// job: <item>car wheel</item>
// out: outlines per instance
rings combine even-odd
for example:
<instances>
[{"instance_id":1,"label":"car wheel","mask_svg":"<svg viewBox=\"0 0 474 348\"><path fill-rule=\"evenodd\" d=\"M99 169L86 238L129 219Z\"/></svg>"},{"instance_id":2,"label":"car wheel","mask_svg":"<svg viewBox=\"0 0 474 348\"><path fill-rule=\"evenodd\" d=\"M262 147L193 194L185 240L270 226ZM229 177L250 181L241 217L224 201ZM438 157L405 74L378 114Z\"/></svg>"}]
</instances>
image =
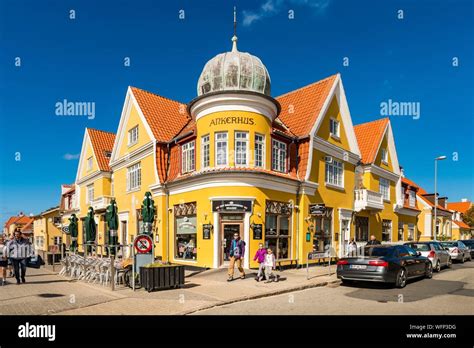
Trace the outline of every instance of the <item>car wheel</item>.
<instances>
[{"instance_id":1,"label":"car wheel","mask_svg":"<svg viewBox=\"0 0 474 348\"><path fill-rule=\"evenodd\" d=\"M430 262L426 264L425 274L425 278L431 279L433 276L433 268L431 262ZM439 266L439 262L438 260L438 264Z\"/></svg>"},{"instance_id":2,"label":"car wheel","mask_svg":"<svg viewBox=\"0 0 474 348\"><path fill-rule=\"evenodd\" d=\"M398 272L396 278L395 286L398 288L404 288L406 285L407 280L407 276L405 268L401 268Z\"/></svg>"},{"instance_id":3,"label":"car wheel","mask_svg":"<svg viewBox=\"0 0 474 348\"><path fill-rule=\"evenodd\" d=\"M435 272L440 272L441 270L441 268L440 261L438 260L434 269Z\"/></svg>"},{"instance_id":4,"label":"car wheel","mask_svg":"<svg viewBox=\"0 0 474 348\"><path fill-rule=\"evenodd\" d=\"M451 257L449 257L447 263L447 268L451 268L452 264L452 260Z\"/></svg>"}]
</instances>

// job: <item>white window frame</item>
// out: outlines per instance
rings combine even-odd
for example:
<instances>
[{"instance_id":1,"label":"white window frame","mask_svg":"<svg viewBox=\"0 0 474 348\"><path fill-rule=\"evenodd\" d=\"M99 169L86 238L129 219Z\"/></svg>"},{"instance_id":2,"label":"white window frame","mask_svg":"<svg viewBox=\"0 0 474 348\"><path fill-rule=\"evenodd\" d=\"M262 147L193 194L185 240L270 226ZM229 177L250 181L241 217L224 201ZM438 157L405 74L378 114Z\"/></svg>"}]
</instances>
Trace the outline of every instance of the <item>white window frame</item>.
<instances>
[{"instance_id":1,"label":"white window frame","mask_svg":"<svg viewBox=\"0 0 474 348\"><path fill-rule=\"evenodd\" d=\"M256 133L254 137L254 143L255 141L254 150L254 166L257 167L261 168L265 168L265 135L257 133ZM259 162L258 160L259 155L261 158ZM259 154L257 153L262 152Z\"/></svg>"},{"instance_id":2,"label":"white window frame","mask_svg":"<svg viewBox=\"0 0 474 348\"><path fill-rule=\"evenodd\" d=\"M215 138L215 166L218 167L223 167L227 165L228 165L228 140L229 142L228 136L228 132L217 132L214 134ZM219 149L219 144L223 143L222 144L226 143L225 144L225 149L224 158L225 162L223 163L219 163L218 161Z\"/></svg>"},{"instance_id":3,"label":"white window frame","mask_svg":"<svg viewBox=\"0 0 474 348\"><path fill-rule=\"evenodd\" d=\"M331 162L325 162L325 183L329 185L341 188L344 188L344 162L336 160L333 158Z\"/></svg>"},{"instance_id":4,"label":"white window frame","mask_svg":"<svg viewBox=\"0 0 474 348\"><path fill-rule=\"evenodd\" d=\"M195 170L195 141L193 140L186 143L181 146L181 170L182 174L191 172Z\"/></svg>"},{"instance_id":5,"label":"white window frame","mask_svg":"<svg viewBox=\"0 0 474 348\"><path fill-rule=\"evenodd\" d=\"M415 224L411 223L408 223L407 234L407 240L410 241L414 241L415 239Z\"/></svg>"},{"instance_id":6,"label":"white window frame","mask_svg":"<svg viewBox=\"0 0 474 348\"><path fill-rule=\"evenodd\" d=\"M93 156L90 156L87 160L87 169L88 171L92 170L93 164Z\"/></svg>"},{"instance_id":7,"label":"white window frame","mask_svg":"<svg viewBox=\"0 0 474 348\"><path fill-rule=\"evenodd\" d=\"M412 190L409 190L409 206L414 208L415 206L416 208L416 192Z\"/></svg>"},{"instance_id":8,"label":"white window frame","mask_svg":"<svg viewBox=\"0 0 474 348\"><path fill-rule=\"evenodd\" d=\"M87 194L86 195L86 202L90 204L94 199L94 184L91 184L86 186L86 190Z\"/></svg>"},{"instance_id":9,"label":"white window frame","mask_svg":"<svg viewBox=\"0 0 474 348\"><path fill-rule=\"evenodd\" d=\"M272 139L272 170L279 172L286 173L287 173L288 169L287 168L287 157L288 155L287 144L281 141L274 139Z\"/></svg>"},{"instance_id":10,"label":"white window frame","mask_svg":"<svg viewBox=\"0 0 474 348\"><path fill-rule=\"evenodd\" d=\"M382 221L382 241L386 242L390 242L392 241L393 229L393 222L392 220L384 219ZM390 222L390 227L388 234L389 234L389 238L388 240L384 240L383 236L387 234L388 233L384 233L384 222L388 222L386 221Z\"/></svg>"},{"instance_id":11,"label":"white window frame","mask_svg":"<svg viewBox=\"0 0 474 348\"><path fill-rule=\"evenodd\" d=\"M130 146L135 145L138 141L138 135L139 137L138 130L138 125L134 126L136 127L131 128L128 132L128 146Z\"/></svg>"},{"instance_id":12,"label":"white window frame","mask_svg":"<svg viewBox=\"0 0 474 348\"><path fill-rule=\"evenodd\" d=\"M201 137L201 169L202 169L210 167L210 135L208 134Z\"/></svg>"},{"instance_id":13,"label":"white window frame","mask_svg":"<svg viewBox=\"0 0 474 348\"><path fill-rule=\"evenodd\" d=\"M379 193L383 194L382 195L383 200L389 201L390 199L390 182L388 179L381 177L379 179ZM383 183L386 183L386 192L385 189L385 185L381 184Z\"/></svg>"},{"instance_id":14,"label":"white window frame","mask_svg":"<svg viewBox=\"0 0 474 348\"><path fill-rule=\"evenodd\" d=\"M340 123L337 119L333 118L330 118L330 135L333 137L339 138L340 136Z\"/></svg>"},{"instance_id":15,"label":"white window frame","mask_svg":"<svg viewBox=\"0 0 474 348\"><path fill-rule=\"evenodd\" d=\"M141 163L139 162L127 167L127 192L130 191L139 190L141 186Z\"/></svg>"},{"instance_id":16,"label":"white window frame","mask_svg":"<svg viewBox=\"0 0 474 348\"><path fill-rule=\"evenodd\" d=\"M247 167L249 163L249 132L243 131L234 131L234 151L235 155L234 158L234 162L235 166L243 167ZM240 159L242 163L238 163L238 159Z\"/></svg>"},{"instance_id":17,"label":"white window frame","mask_svg":"<svg viewBox=\"0 0 474 348\"><path fill-rule=\"evenodd\" d=\"M381 151L381 160L384 164L388 164L388 150L386 148L382 148Z\"/></svg>"}]
</instances>

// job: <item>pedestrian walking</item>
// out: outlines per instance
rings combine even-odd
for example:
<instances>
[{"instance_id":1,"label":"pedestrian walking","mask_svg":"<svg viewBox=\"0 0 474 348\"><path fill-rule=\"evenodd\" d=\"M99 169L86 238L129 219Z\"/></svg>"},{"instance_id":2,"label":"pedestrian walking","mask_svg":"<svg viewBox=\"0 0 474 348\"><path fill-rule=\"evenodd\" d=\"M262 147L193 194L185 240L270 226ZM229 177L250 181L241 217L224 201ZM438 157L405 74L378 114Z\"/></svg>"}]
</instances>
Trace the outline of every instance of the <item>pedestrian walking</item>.
<instances>
[{"instance_id":1,"label":"pedestrian walking","mask_svg":"<svg viewBox=\"0 0 474 348\"><path fill-rule=\"evenodd\" d=\"M234 268L236 265L241 275L240 278L245 280L245 273L242 264L245 252L245 242L240 239L239 233L234 233L233 239L231 243L229 252L230 260L228 271L228 277L227 281L233 281Z\"/></svg>"},{"instance_id":2,"label":"pedestrian walking","mask_svg":"<svg viewBox=\"0 0 474 348\"><path fill-rule=\"evenodd\" d=\"M18 230L14 232L14 239L8 242L6 246L6 252L7 256L11 261L13 265L15 277L18 285L26 282L25 278L26 274L26 269L27 259L33 256L34 252L31 244L27 238L23 238L21 231Z\"/></svg>"},{"instance_id":3,"label":"pedestrian walking","mask_svg":"<svg viewBox=\"0 0 474 348\"><path fill-rule=\"evenodd\" d=\"M262 280L264 276L265 266L265 256L267 252L262 243L259 244L259 249L257 250L253 260L258 262L259 263L259 267L257 275L255 279L258 282Z\"/></svg>"},{"instance_id":4,"label":"pedestrian walking","mask_svg":"<svg viewBox=\"0 0 474 348\"><path fill-rule=\"evenodd\" d=\"M2 275L1 284L2 286L6 285L6 276L8 265L6 253L6 248L5 241L3 237L0 237L0 270Z\"/></svg>"},{"instance_id":5,"label":"pedestrian walking","mask_svg":"<svg viewBox=\"0 0 474 348\"><path fill-rule=\"evenodd\" d=\"M274 278L274 281L278 281L278 276L275 276L273 272L276 268L276 264L275 257L271 248L268 248L265 257L264 265L265 267L265 272L266 282L264 283L268 283L272 281L271 278Z\"/></svg>"},{"instance_id":6,"label":"pedestrian walking","mask_svg":"<svg viewBox=\"0 0 474 348\"><path fill-rule=\"evenodd\" d=\"M377 240L375 236L373 235L371 235L370 239L367 243L366 246L375 245L381 245L381 242Z\"/></svg>"}]
</instances>

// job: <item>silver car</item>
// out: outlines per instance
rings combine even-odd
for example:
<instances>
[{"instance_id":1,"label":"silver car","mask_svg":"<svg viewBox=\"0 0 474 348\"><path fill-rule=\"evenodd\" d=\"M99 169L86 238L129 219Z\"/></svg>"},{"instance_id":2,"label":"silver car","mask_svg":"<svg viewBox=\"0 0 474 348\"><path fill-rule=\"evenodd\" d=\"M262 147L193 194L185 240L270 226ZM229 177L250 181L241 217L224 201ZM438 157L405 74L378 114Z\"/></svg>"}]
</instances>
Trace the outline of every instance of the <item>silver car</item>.
<instances>
[{"instance_id":1,"label":"silver car","mask_svg":"<svg viewBox=\"0 0 474 348\"><path fill-rule=\"evenodd\" d=\"M470 249L461 241L448 241L446 242L440 242L441 245L445 248L449 250L449 253L453 261L454 260L459 261L463 263L467 260L471 261L471 256Z\"/></svg>"},{"instance_id":2,"label":"silver car","mask_svg":"<svg viewBox=\"0 0 474 348\"><path fill-rule=\"evenodd\" d=\"M434 272L439 272L442 267L451 267L452 261L451 257L449 253L439 242L435 241L429 241L425 242L414 242L404 243L408 246L421 253L422 256L427 257L431 261L433 268Z\"/></svg>"}]
</instances>

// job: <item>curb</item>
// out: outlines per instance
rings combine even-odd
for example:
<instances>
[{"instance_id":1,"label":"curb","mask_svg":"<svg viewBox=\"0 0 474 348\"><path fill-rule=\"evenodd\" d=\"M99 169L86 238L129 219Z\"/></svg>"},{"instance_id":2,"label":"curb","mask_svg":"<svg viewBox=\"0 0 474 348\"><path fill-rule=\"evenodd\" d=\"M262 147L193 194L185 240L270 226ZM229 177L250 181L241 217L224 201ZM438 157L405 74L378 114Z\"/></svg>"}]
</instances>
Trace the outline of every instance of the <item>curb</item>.
<instances>
[{"instance_id":1,"label":"curb","mask_svg":"<svg viewBox=\"0 0 474 348\"><path fill-rule=\"evenodd\" d=\"M197 312L222 306L239 302L275 296L296 291L306 290L307 289L321 287L326 286L330 284L334 284L340 281L336 279L337 280L333 280L312 284L305 284L289 288L280 289L272 292L268 292L254 295L241 296L241 297L219 302L201 307L177 313L175 315L189 315Z\"/></svg>"}]
</instances>

